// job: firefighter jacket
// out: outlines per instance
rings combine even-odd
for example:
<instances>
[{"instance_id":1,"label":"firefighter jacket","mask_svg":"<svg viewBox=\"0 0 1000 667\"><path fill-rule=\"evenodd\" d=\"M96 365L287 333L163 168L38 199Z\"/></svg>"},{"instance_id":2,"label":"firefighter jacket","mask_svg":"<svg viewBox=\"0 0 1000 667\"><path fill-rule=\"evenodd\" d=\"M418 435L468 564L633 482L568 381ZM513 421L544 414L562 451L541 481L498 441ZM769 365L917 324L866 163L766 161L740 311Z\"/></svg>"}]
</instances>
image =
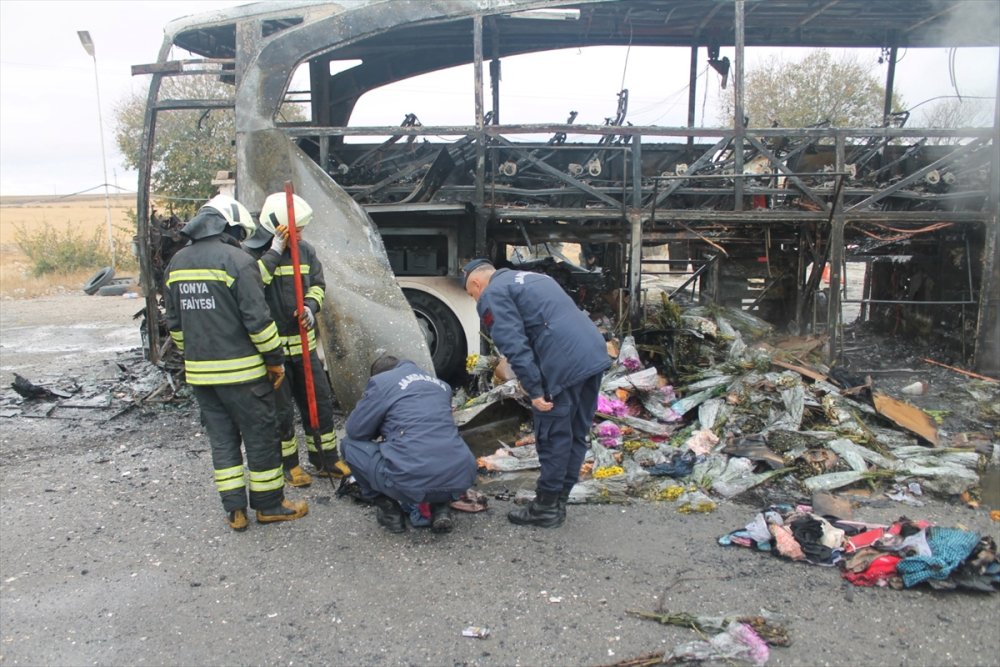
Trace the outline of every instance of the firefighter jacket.
<instances>
[{"instance_id":1,"label":"firefighter jacket","mask_svg":"<svg viewBox=\"0 0 1000 667\"><path fill-rule=\"evenodd\" d=\"M478 298L477 309L485 332L507 358L515 374L530 398L557 395L563 390L607 369L611 363L603 336L587 315L579 309L558 283L549 276L532 272L498 269Z\"/></svg>"},{"instance_id":2,"label":"firefighter jacket","mask_svg":"<svg viewBox=\"0 0 1000 667\"><path fill-rule=\"evenodd\" d=\"M253 259L229 235L221 234L197 239L174 255L166 270L166 289L164 294L167 324L171 336L184 356L187 383L194 385L224 385L248 383L266 377L266 365L283 365L284 356L278 333L265 300L259 271Z\"/></svg>"},{"instance_id":3,"label":"firefighter jacket","mask_svg":"<svg viewBox=\"0 0 1000 667\"><path fill-rule=\"evenodd\" d=\"M296 357L303 355L296 308L294 273L290 250L286 248L281 254L269 249L261 255L258 264L265 289L266 298L279 333L286 356ZM325 282L322 265L312 245L299 238L299 254L304 304L316 314L320 311L325 299ZM316 350L316 335L315 327L307 332L309 351Z\"/></svg>"},{"instance_id":4,"label":"firefighter jacket","mask_svg":"<svg viewBox=\"0 0 1000 667\"><path fill-rule=\"evenodd\" d=\"M396 367L372 377L345 425L348 438L369 441L381 436L384 440L379 447L385 462L386 481L401 490L406 497L423 498L429 493L463 491L473 485L477 469L475 458L459 434L451 412L451 389L448 384L423 370L410 360L401 360Z\"/></svg>"}]
</instances>

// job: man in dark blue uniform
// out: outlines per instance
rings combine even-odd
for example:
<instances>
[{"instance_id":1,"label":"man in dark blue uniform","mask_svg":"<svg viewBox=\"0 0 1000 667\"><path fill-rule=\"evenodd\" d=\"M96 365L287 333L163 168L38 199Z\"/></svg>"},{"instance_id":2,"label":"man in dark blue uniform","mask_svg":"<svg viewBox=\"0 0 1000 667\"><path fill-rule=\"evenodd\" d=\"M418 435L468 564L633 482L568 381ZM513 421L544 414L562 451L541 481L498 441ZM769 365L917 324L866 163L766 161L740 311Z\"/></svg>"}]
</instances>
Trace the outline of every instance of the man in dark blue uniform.
<instances>
[{"instance_id":1,"label":"man in dark blue uniform","mask_svg":"<svg viewBox=\"0 0 1000 667\"><path fill-rule=\"evenodd\" d=\"M359 485L363 497L376 503L378 523L396 534L405 530L405 519L399 503L430 503L432 531L439 533L449 532L454 527L448 504L463 495L474 483L477 467L475 458L459 434L451 413L451 389L449 385L423 370L411 361L384 354L372 364L371 377L362 396L346 421L346 437L341 444L342 453Z\"/></svg>"},{"instance_id":2,"label":"man in dark blue uniform","mask_svg":"<svg viewBox=\"0 0 1000 667\"><path fill-rule=\"evenodd\" d=\"M548 528L560 526L565 521L567 501L589 448L590 433L603 373L611 364L603 337L594 324L551 277L531 272L497 269L486 259L474 259L463 268L465 289L476 301L482 325L501 353L505 355L519 381L531 400L537 451L541 466L535 500L525 507L508 513L509 521L519 525L535 525Z\"/></svg>"}]
</instances>

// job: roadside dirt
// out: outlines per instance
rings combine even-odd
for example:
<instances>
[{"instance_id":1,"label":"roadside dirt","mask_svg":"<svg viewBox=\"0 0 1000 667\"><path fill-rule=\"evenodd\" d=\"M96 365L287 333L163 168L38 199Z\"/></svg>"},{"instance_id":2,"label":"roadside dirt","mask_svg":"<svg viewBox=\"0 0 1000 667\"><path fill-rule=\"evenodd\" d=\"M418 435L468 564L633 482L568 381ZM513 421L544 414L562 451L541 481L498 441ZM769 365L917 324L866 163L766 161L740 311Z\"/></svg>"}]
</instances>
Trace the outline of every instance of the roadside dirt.
<instances>
[{"instance_id":1,"label":"roadside dirt","mask_svg":"<svg viewBox=\"0 0 1000 667\"><path fill-rule=\"evenodd\" d=\"M679 515L670 503L570 506L567 524L553 531L513 527L504 516L512 504L491 498L487 513L459 515L455 533L441 537L414 528L397 537L378 528L373 510L336 497L327 482L288 495L310 501L310 516L288 525L264 526L255 523L242 535L228 531L212 484L209 449L193 403L151 404L121 411L130 396L155 386L156 378L142 368L137 322L130 319L142 301L79 294L0 304L0 400L19 414L0 418L0 657L2 664L298 664L575 665L612 663L700 638L694 631L629 617L627 609L715 615L772 612L785 618L793 646L772 649L770 665L993 665L1000 654L1000 595L858 588L843 584L835 569L796 564L747 550L717 546L717 537L745 525L759 507L724 501L713 514ZM26 417L27 407L8 387L15 371L35 382L76 385L110 397L110 406L70 417ZM855 518L884 523L904 515L999 535L987 512L936 499L920 509L876 498L854 507ZM530 477L483 480L484 492L530 485ZM487 640L463 638L462 629L473 624L491 628Z\"/></svg>"}]
</instances>

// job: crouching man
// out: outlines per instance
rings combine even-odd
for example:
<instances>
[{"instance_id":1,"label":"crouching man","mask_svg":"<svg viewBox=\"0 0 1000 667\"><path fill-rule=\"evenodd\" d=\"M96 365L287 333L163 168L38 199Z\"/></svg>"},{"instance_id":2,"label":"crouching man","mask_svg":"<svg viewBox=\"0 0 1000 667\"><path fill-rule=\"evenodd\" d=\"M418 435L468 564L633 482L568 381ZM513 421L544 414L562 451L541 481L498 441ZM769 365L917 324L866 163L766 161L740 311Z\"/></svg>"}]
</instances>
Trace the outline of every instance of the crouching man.
<instances>
[{"instance_id":1,"label":"crouching man","mask_svg":"<svg viewBox=\"0 0 1000 667\"><path fill-rule=\"evenodd\" d=\"M383 354L371 366L371 377L362 396L346 422L346 437L341 444L342 454L353 472L364 498L376 504L378 523L394 534L405 531L406 525L400 502L416 504L425 502L430 504L432 532L449 533L454 526L448 504L462 495L474 482L477 469L475 458L459 434L451 413L451 386L409 361Z\"/></svg>"}]
</instances>

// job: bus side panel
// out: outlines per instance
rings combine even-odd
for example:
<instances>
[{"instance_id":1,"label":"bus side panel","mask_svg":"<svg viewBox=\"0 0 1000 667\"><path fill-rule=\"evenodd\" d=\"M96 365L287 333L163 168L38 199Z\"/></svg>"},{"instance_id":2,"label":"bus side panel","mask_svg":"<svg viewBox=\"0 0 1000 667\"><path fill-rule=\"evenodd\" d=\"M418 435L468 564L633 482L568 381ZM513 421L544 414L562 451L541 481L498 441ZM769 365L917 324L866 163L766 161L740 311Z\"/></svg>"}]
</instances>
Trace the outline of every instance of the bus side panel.
<instances>
[{"instance_id":1,"label":"bus side panel","mask_svg":"<svg viewBox=\"0 0 1000 667\"><path fill-rule=\"evenodd\" d=\"M424 336L392 272L381 238L367 213L302 151L277 129L266 129L246 133L239 195L256 209L267 194L283 190L285 180L291 180L297 193L313 206L314 217L303 237L314 246L323 265L326 282L326 301L321 311L320 331L332 387L342 408L349 412L363 393L376 350L381 349L400 358L409 359L428 370L433 367Z\"/></svg>"}]
</instances>

